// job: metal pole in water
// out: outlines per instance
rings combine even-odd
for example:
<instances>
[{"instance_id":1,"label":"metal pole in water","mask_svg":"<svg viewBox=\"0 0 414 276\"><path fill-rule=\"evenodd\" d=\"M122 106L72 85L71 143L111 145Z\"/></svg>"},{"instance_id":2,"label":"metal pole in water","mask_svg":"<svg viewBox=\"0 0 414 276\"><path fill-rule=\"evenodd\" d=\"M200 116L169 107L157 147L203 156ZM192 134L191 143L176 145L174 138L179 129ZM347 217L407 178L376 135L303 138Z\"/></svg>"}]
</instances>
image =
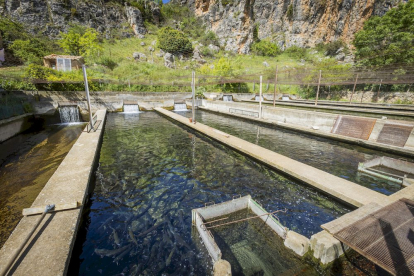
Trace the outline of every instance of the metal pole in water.
<instances>
[{"instance_id":1,"label":"metal pole in water","mask_svg":"<svg viewBox=\"0 0 414 276\"><path fill-rule=\"evenodd\" d=\"M356 77L352 93L351 95L349 104L351 104L352 98L355 91L355 90L357 83L358 78L358 74L357 73Z\"/></svg>"},{"instance_id":2,"label":"metal pole in water","mask_svg":"<svg viewBox=\"0 0 414 276\"><path fill-rule=\"evenodd\" d=\"M195 71L192 71L192 122L195 123Z\"/></svg>"},{"instance_id":3,"label":"metal pole in water","mask_svg":"<svg viewBox=\"0 0 414 276\"><path fill-rule=\"evenodd\" d=\"M319 93L320 86L321 76L321 71L320 69L319 74L318 85L316 98L315 105L316 106L318 101Z\"/></svg>"},{"instance_id":4,"label":"metal pole in water","mask_svg":"<svg viewBox=\"0 0 414 276\"><path fill-rule=\"evenodd\" d=\"M274 92L273 107L275 107L276 93L277 85L278 69L278 65L276 66L275 81Z\"/></svg>"},{"instance_id":5,"label":"metal pole in water","mask_svg":"<svg viewBox=\"0 0 414 276\"><path fill-rule=\"evenodd\" d=\"M262 116L261 112L262 108L262 76L260 76L260 87L259 102L259 118L260 120Z\"/></svg>"},{"instance_id":6,"label":"metal pole in water","mask_svg":"<svg viewBox=\"0 0 414 276\"><path fill-rule=\"evenodd\" d=\"M89 92L88 82L87 77L86 70L86 66L84 65L82 65L83 75L84 76L85 88L87 99L87 100L89 115L91 129L93 129L93 122L91 108Z\"/></svg>"}]
</instances>

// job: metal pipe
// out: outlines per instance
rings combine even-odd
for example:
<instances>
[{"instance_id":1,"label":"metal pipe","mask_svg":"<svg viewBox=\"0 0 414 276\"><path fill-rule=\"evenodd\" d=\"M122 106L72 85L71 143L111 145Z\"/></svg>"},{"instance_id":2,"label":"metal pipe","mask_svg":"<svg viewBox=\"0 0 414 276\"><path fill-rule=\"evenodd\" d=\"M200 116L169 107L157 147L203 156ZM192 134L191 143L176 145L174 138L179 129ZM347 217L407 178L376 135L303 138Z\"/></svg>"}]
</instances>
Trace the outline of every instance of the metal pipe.
<instances>
[{"instance_id":1,"label":"metal pipe","mask_svg":"<svg viewBox=\"0 0 414 276\"><path fill-rule=\"evenodd\" d=\"M276 66L275 81L274 92L273 107L275 107L276 95L277 85L278 69L278 65Z\"/></svg>"},{"instance_id":2,"label":"metal pipe","mask_svg":"<svg viewBox=\"0 0 414 276\"><path fill-rule=\"evenodd\" d=\"M192 121L193 123L197 122L195 120L195 71L192 71Z\"/></svg>"},{"instance_id":3,"label":"metal pipe","mask_svg":"<svg viewBox=\"0 0 414 276\"><path fill-rule=\"evenodd\" d=\"M93 120L92 116L90 100L89 91L87 76L86 69L86 67L83 63L82 67L84 79L86 95L87 96L87 100L89 115L91 131L93 128Z\"/></svg>"},{"instance_id":4,"label":"metal pipe","mask_svg":"<svg viewBox=\"0 0 414 276\"><path fill-rule=\"evenodd\" d=\"M355 91L358 79L358 75L357 73L356 77L352 93L350 99L349 104L351 104L353 95Z\"/></svg>"},{"instance_id":5,"label":"metal pipe","mask_svg":"<svg viewBox=\"0 0 414 276\"><path fill-rule=\"evenodd\" d=\"M316 97L315 106L317 105L319 94L320 87L321 75L321 70L319 70L319 77L318 82L317 93Z\"/></svg>"},{"instance_id":6,"label":"metal pipe","mask_svg":"<svg viewBox=\"0 0 414 276\"><path fill-rule=\"evenodd\" d=\"M262 107L262 76L260 76L260 87L259 102L259 119L263 118L262 117L262 111L261 113Z\"/></svg>"},{"instance_id":7,"label":"metal pipe","mask_svg":"<svg viewBox=\"0 0 414 276\"><path fill-rule=\"evenodd\" d=\"M45 216L48 212L54 209L55 205L53 204L51 205L47 205L44 211L41 216L33 227L29 234L28 235L20 245L8 262L3 270L0 275L3 276L7 275L7 273L14 263L29 240L38 227Z\"/></svg>"}]
</instances>

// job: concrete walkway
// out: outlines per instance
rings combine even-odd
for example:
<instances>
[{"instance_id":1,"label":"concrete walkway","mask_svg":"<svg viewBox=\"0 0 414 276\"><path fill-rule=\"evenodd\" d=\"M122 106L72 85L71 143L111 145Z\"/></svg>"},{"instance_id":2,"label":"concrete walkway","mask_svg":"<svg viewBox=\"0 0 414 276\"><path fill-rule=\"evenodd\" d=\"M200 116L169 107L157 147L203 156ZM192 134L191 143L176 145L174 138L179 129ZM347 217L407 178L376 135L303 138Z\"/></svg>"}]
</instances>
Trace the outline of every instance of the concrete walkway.
<instances>
[{"instance_id":1,"label":"concrete walkway","mask_svg":"<svg viewBox=\"0 0 414 276\"><path fill-rule=\"evenodd\" d=\"M316 188L353 206L358 207L362 206L371 202L386 202L389 200L387 196L354 183L330 174L261 147L246 141L199 123L194 124L189 122L189 119L177 114L161 108L155 108L156 111L170 118L202 133L224 144L257 160L289 175L306 183Z\"/></svg>"},{"instance_id":2,"label":"concrete walkway","mask_svg":"<svg viewBox=\"0 0 414 276\"><path fill-rule=\"evenodd\" d=\"M10 271L9 275L65 275L69 264L71 255L83 209L88 193L89 183L98 154L107 110L100 110L96 112L97 120L102 120L97 131L88 133L85 129L58 168L33 203L31 207L42 207L48 204L69 204L77 201L83 205L79 208L47 214L15 264ZM3 247L0 251L0 271L2 271L12 255L26 237L41 215L23 217Z\"/></svg>"}]
</instances>

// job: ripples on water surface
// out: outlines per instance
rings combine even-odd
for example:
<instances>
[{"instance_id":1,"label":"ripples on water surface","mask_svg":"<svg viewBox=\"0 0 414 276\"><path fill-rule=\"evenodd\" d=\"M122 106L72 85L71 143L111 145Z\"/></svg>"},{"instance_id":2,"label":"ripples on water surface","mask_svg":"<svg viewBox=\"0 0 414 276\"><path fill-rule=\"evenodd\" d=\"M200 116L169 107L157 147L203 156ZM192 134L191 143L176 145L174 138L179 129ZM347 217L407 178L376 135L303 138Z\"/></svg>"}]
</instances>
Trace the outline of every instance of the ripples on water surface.
<instances>
[{"instance_id":1,"label":"ripples on water surface","mask_svg":"<svg viewBox=\"0 0 414 276\"><path fill-rule=\"evenodd\" d=\"M365 175L358 172L358 163L367 161L382 156L387 156L398 159L402 157L368 149L355 145L348 144L304 134L288 130L261 125L244 120L228 116L219 115L211 112L197 110L196 115L197 121L273 151L309 165L337 176L359 184L381 193L388 195L400 190L400 185L396 183ZM191 117L191 112L181 112L180 115Z\"/></svg>"},{"instance_id":2,"label":"ripples on water surface","mask_svg":"<svg viewBox=\"0 0 414 276\"><path fill-rule=\"evenodd\" d=\"M279 216L284 225L308 237L321 230L320 225L333 219L349 211L345 207L310 189L296 183L207 138L175 124L154 112L146 112L138 114L108 114L96 177L95 188L91 198L90 208L85 215L85 221L77 245L82 252L72 257L72 271L83 275L113 275L119 273L135 275L209 275L211 271L210 258L200 244L197 233L192 232L191 221L191 209L203 206L205 202L220 202L232 199L233 195L245 195L250 194L269 211L286 208L288 212Z\"/></svg>"}]
</instances>

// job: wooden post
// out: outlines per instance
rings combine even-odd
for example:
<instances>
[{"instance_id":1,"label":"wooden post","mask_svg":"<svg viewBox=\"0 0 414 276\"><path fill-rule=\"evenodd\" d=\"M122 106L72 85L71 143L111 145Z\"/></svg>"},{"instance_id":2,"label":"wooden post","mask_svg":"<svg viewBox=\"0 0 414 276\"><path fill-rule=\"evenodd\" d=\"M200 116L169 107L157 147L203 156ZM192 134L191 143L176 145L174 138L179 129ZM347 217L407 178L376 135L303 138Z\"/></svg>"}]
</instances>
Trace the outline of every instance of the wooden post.
<instances>
[{"instance_id":1,"label":"wooden post","mask_svg":"<svg viewBox=\"0 0 414 276\"><path fill-rule=\"evenodd\" d=\"M260 88L259 92L260 90L259 95L259 119L263 118L262 117L261 111L262 109L262 76L260 76L260 84L259 88Z\"/></svg>"},{"instance_id":2,"label":"wooden post","mask_svg":"<svg viewBox=\"0 0 414 276\"><path fill-rule=\"evenodd\" d=\"M358 78L358 74L357 73L356 77L352 93L350 99L349 104L351 104L353 95L354 94L357 83Z\"/></svg>"},{"instance_id":3,"label":"wooden post","mask_svg":"<svg viewBox=\"0 0 414 276\"><path fill-rule=\"evenodd\" d=\"M320 85L321 77L321 70L319 70L319 77L318 82L317 93L315 102L315 106L317 105L319 94Z\"/></svg>"},{"instance_id":4,"label":"wooden post","mask_svg":"<svg viewBox=\"0 0 414 276\"><path fill-rule=\"evenodd\" d=\"M274 91L273 107L275 107L276 95L277 86L278 70L278 66L276 66L275 80Z\"/></svg>"},{"instance_id":5,"label":"wooden post","mask_svg":"<svg viewBox=\"0 0 414 276\"><path fill-rule=\"evenodd\" d=\"M253 92L255 92L255 82L253 82Z\"/></svg>"}]
</instances>

